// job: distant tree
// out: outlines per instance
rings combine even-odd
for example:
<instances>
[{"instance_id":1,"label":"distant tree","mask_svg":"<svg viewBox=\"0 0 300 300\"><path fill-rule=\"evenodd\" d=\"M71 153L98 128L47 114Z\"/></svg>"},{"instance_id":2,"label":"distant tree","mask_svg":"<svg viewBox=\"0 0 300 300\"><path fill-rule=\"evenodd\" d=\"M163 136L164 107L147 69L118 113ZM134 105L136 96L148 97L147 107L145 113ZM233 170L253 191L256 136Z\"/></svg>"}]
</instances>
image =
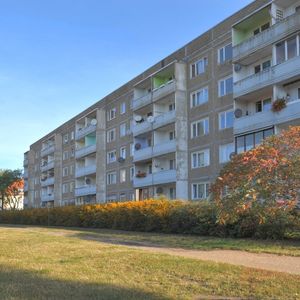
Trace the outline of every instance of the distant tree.
<instances>
[{"instance_id":1,"label":"distant tree","mask_svg":"<svg viewBox=\"0 0 300 300\"><path fill-rule=\"evenodd\" d=\"M224 167L219 176L211 188L216 202L219 209L219 222L224 223L238 220L238 216L250 209L256 209L258 213L262 207L270 210L277 208L286 210L293 209L299 200L300 184L300 126L297 127L292 127L288 130L282 131L279 135L275 135L266 139L259 147L241 154L234 156L232 160Z\"/></svg>"},{"instance_id":2,"label":"distant tree","mask_svg":"<svg viewBox=\"0 0 300 300\"><path fill-rule=\"evenodd\" d=\"M17 196L21 191L23 188L22 172L19 170L11 170L5 169L7 170L0 170L0 194L1 210L4 210L6 205L10 207L12 203L16 202Z\"/></svg>"}]
</instances>

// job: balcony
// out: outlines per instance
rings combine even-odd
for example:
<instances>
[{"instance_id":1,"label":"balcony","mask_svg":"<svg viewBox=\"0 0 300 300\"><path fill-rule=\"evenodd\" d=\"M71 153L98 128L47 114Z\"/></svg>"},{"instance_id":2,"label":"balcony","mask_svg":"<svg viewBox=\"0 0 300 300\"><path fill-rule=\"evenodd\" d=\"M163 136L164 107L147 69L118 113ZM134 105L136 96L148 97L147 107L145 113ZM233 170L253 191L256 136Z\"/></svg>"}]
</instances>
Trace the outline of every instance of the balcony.
<instances>
[{"instance_id":1,"label":"balcony","mask_svg":"<svg viewBox=\"0 0 300 300\"><path fill-rule=\"evenodd\" d=\"M75 172L75 176L76 178L88 175L95 173L96 173L96 164L87 166L83 167L80 167L76 168Z\"/></svg>"},{"instance_id":2,"label":"balcony","mask_svg":"<svg viewBox=\"0 0 300 300\"><path fill-rule=\"evenodd\" d=\"M167 154L169 153L176 152L176 140L172 140L165 143L158 144L153 147L153 157L154 157Z\"/></svg>"},{"instance_id":3,"label":"balcony","mask_svg":"<svg viewBox=\"0 0 300 300\"><path fill-rule=\"evenodd\" d=\"M254 74L239 81L234 83L234 99L250 93L264 88L271 85L279 83L283 83L288 80L290 80L294 77L299 76L300 62L300 56L297 56L282 63L274 66L266 70L256 74Z\"/></svg>"},{"instance_id":4,"label":"balcony","mask_svg":"<svg viewBox=\"0 0 300 300\"><path fill-rule=\"evenodd\" d=\"M139 98L133 100L132 105L132 109L135 110L136 110L151 103L152 101L152 97L151 93L149 93Z\"/></svg>"},{"instance_id":5,"label":"balcony","mask_svg":"<svg viewBox=\"0 0 300 300\"><path fill-rule=\"evenodd\" d=\"M54 160L51 161L47 163L46 163L40 167L40 169L43 173L44 172L46 171L54 168Z\"/></svg>"},{"instance_id":6,"label":"balcony","mask_svg":"<svg viewBox=\"0 0 300 300\"><path fill-rule=\"evenodd\" d=\"M50 154L54 153L55 149L55 145L53 143L52 145L48 145L48 146L41 150L41 156L43 157Z\"/></svg>"},{"instance_id":7,"label":"balcony","mask_svg":"<svg viewBox=\"0 0 300 300\"><path fill-rule=\"evenodd\" d=\"M51 185L54 185L54 177L51 177L47 178L47 179L43 181L42 179L41 181L41 186L43 187Z\"/></svg>"},{"instance_id":8,"label":"balcony","mask_svg":"<svg viewBox=\"0 0 300 300\"><path fill-rule=\"evenodd\" d=\"M166 83L167 84L162 85L156 89L155 88L152 92L152 96L153 102L154 102L170 94L171 93L175 92L176 86L175 82L176 81L172 80Z\"/></svg>"},{"instance_id":9,"label":"balcony","mask_svg":"<svg viewBox=\"0 0 300 300\"><path fill-rule=\"evenodd\" d=\"M92 145L87 146L77 149L76 148L75 156L76 158L80 158L96 152L96 144L94 144Z\"/></svg>"},{"instance_id":10,"label":"balcony","mask_svg":"<svg viewBox=\"0 0 300 300\"><path fill-rule=\"evenodd\" d=\"M41 201L43 202L54 201L54 194L53 193L51 194L42 195L41 197Z\"/></svg>"},{"instance_id":11,"label":"balcony","mask_svg":"<svg viewBox=\"0 0 300 300\"><path fill-rule=\"evenodd\" d=\"M233 61L240 61L243 59L248 59L249 56L257 51L262 49L275 43L275 42L280 40L292 33L300 29L300 13L298 12L275 24L268 29L240 43L233 47Z\"/></svg>"},{"instance_id":12,"label":"balcony","mask_svg":"<svg viewBox=\"0 0 300 300\"><path fill-rule=\"evenodd\" d=\"M133 161L135 162L140 161L147 160L145 159L150 159L152 156L152 147L147 147L143 148L139 150L134 151Z\"/></svg>"},{"instance_id":13,"label":"balcony","mask_svg":"<svg viewBox=\"0 0 300 300\"><path fill-rule=\"evenodd\" d=\"M141 123L139 123L137 124L132 127L132 130L133 136L136 136L152 130L152 123L147 122L149 121L145 121Z\"/></svg>"},{"instance_id":14,"label":"balcony","mask_svg":"<svg viewBox=\"0 0 300 300\"><path fill-rule=\"evenodd\" d=\"M271 126L280 124L294 120L300 118L300 99L292 102L287 103L287 107L280 111L275 113L271 111L262 112L254 114L249 116L245 116L238 119L235 119L234 124L234 134L237 135L248 132L254 131Z\"/></svg>"},{"instance_id":15,"label":"balcony","mask_svg":"<svg viewBox=\"0 0 300 300\"><path fill-rule=\"evenodd\" d=\"M154 130L155 129L159 128L174 122L176 121L176 114L175 110L165 113L160 115L156 117L155 118L153 126Z\"/></svg>"},{"instance_id":16,"label":"balcony","mask_svg":"<svg viewBox=\"0 0 300 300\"><path fill-rule=\"evenodd\" d=\"M82 138L87 135L96 131L96 125L91 125L87 126L77 131L75 135L75 139L78 140Z\"/></svg>"},{"instance_id":17,"label":"balcony","mask_svg":"<svg viewBox=\"0 0 300 300\"><path fill-rule=\"evenodd\" d=\"M75 196L78 197L88 195L92 195L96 194L96 186L94 185L91 185L87 186L83 186L75 188Z\"/></svg>"},{"instance_id":18,"label":"balcony","mask_svg":"<svg viewBox=\"0 0 300 300\"><path fill-rule=\"evenodd\" d=\"M133 183L134 187L137 188L149 186L153 185L168 184L166 183L176 182L176 170L165 170L167 171L162 171L147 175L146 177L140 178L135 177Z\"/></svg>"}]
</instances>

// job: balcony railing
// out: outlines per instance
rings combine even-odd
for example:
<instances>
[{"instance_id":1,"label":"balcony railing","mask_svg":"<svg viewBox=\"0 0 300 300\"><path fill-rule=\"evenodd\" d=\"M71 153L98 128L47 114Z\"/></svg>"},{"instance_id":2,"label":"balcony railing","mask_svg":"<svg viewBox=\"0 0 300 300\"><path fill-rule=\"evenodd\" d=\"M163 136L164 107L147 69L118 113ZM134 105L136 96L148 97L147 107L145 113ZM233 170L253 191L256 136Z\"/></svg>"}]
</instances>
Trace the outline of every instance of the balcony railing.
<instances>
[{"instance_id":1,"label":"balcony railing","mask_svg":"<svg viewBox=\"0 0 300 300\"><path fill-rule=\"evenodd\" d=\"M46 163L40 167L41 171L44 172L46 171L54 168L54 160L51 161L47 163Z\"/></svg>"},{"instance_id":2,"label":"balcony railing","mask_svg":"<svg viewBox=\"0 0 300 300\"><path fill-rule=\"evenodd\" d=\"M41 201L43 202L54 201L54 193L52 193L50 194L42 195L41 197Z\"/></svg>"},{"instance_id":3,"label":"balcony railing","mask_svg":"<svg viewBox=\"0 0 300 300\"><path fill-rule=\"evenodd\" d=\"M275 42L280 40L292 33L300 29L300 13L298 12L275 24L268 29L254 36L253 36L237 45L233 47L233 60L237 61L242 59L257 51L275 43Z\"/></svg>"},{"instance_id":4,"label":"balcony railing","mask_svg":"<svg viewBox=\"0 0 300 300\"><path fill-rule=\"evenodd\" d=\"M300 63L300 56L297 56L282 63L274 66L268 69L256 74L254 74L239 81L234 83L234 98L242 96L252 92L274 84L281 83L299 75Z\"/></svg>"},{"instance_id":5,"label":"balcony railing","mask_svg":"<svg viewBox=\"0 0 300 300\"><path fill-rule=\"evenodd\" d=\"M75 156L76 158L80 158L86 156L95 152L96 152L96 144L94 144L92 145L87 146L77 149L76 148Z\"/></svg>"},{"instance_id":6,"label":"balcony railing","mask_svg":"<svg viewBox=\"0 0 300 300\"><path fill-rule=\"evenodd\" d=\"M152 95L153 94L149 93L143 96L133 100L132 103L132 109L135 110L147 105L151 103L152 99Z\"/></svg>"},{"instance_id":7,"label":"balcony railing","mask_svg":"<svg viewBox=\"0 0 300 300\"><path fill-rule=\"evenodd\" d=\"M144 148L143 148L139 150L135 150L134 153L133 160L136 161L140 161L148 159L152 157L152 147L146 147Z\"/></svg>"},{"instance_id":8,"label":"balcony railing","mask_svg":"<svg viewBox=\"0 0 300 300\"><path fill-rule=\"evenodd\" d=\"M287 106L279 112L268 111L256 113L252 115L246 116L234 120L234 134L236 135L241 134L247 132L259 130L259 129L292 121L300 118L300 99L292 102L287 103Z\"/></svg>"},{"instance_id":9,"label":"balcony railing","mask_svg":"<svg viewBox=\"0 0 300 300\"><path fill-rule=\"evenodd\" d=\"M54 185L54 177L50 177L45 180L41 180L41 186L43 187L51 185Z\"/></svg>"},{"instance_id":10,"label":"balcony railing","mask_svg":"<svg viewBox=\"0 0 300 300\"><path fill-rule=\"evenodd\" d=\"M92 164L94 165L91 165L83 167L79 167L75 169L75 176L76 178L88 175L95 173L96 173L96 164Z\"/></svg>"},{"instance_id":11,"label":"balcony railing","mask_svg":"<svg viewBox=\"0 0 300 300\"><path fill-rule=\"evenodd\" d=\"M152 127L152 123L151 123L146 120L147 121L145 121L141 123L139 123L133 126L132 129L133 136L136 136L142 134L146 132L151 131Z\"/></svg>"},{"instance_id":12,"label":"balcony railing","mask_svg":"<svg viewBox=\"0 0 300 300\"><path fill-rule=\"evenodd\" d=\"M91 195L96 194L96 186L94 185L87 185L89 186L85 186L77 187L75 189L75 196L78 197L87 195Z\"/></svg>"},{"instance_id":13,"label":"balcony railing","mask_svg":"<svg viewBox=\"0 0 300 300\"><path fill-rule=\"evenodd\" d=\"M96 131L96 125L91 125L87 126L81 129L76 132L75 137L76 140L80 139L89 134Z\"/></svg>"},{"instance_id":14,"label":"balcony railing","mask_svg":"<svg viewBox=\"0 0 300 300\"><path fill-rule=\"evenodd\" d=\"M175 81L173 80L171 81L170 81L156 89L152 91L153 96L152 94L153 101L155 101L159 100L159 99L164 97L173 92L175 92L176 86Z\"/></svg>"},{"instance_id":15,"label":"balcony railing","mask_svg":"<svg viewBox=\"0 0 300 300\"><path fill-rule=\"evenodd\" d=\"M133 184L135 188L144 187L153 185L168 184L166 183L176 182L176 170L164 170L166 171L154 172L156 173L146 175L146 177L139 178L137 177L134 178Z\"/></svg>"},{"instance_id":16,"label":"balcony railing","mask_svg":"<svg viewBox=\"0 0 300 300\"><path fill-rule=\"evenodd\" d=\"M55 149L55 145L53 144L54 145L49 145L43 149L41 151L41 156L43 157L52 153L54 153Z\"/></svg>"}]
</instances>

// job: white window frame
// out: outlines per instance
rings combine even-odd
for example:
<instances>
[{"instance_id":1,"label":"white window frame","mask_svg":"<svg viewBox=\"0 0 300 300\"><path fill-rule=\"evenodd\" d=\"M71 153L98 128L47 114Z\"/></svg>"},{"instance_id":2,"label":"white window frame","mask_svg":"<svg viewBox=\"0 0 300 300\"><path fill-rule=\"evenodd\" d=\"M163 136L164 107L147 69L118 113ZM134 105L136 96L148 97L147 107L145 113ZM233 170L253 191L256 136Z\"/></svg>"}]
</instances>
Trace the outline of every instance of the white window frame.
<instances>
[{"instance_id":1,"label":"white window frame","mask_svg":"<svg viewBox=\"0 0 300 300\"><path fill-rule=\"evenodd\" d=\"M192 183L191 188L191 199L194 200L204 200L208 198L209 196L209 191L210 183L208 182L198 182L196 183ZM204 197L199 197L199 185L204 185ZM197 194L195 198L194 190L194 186L196 186L197 187L196 192L197 190L196 194Z\"/></svg>"},{"instance_id":2,"label":"white window frame","mask_svg":"<svg viewBox=\"0 0 300 300\"><path fill-rule=\"evenodd\" d=\"M202 119L201 119L191 123L191 139L197 138L201 136L204 136L209 134L209 117L207 117ZM199 135L198 128L197 124L201 122L203 122L204 134ZM195 137L193 134L194 132L194 125L196 125L196 133Z\"/></svg>"},{"instance_id":3,"label":"white window frame","mask_svg":"<svg viewBox=\"0 0 300 300\"><path fill-rule=\"evenodd\" d=\"M120 114L125 114L126 112L126 102L122 102L120 105Z\"/></svg>"},{"instance_id":4,"label":"white window frame","mask_svg":"<svg viewBox=\"0 0 300 300\"><path fill-rule=\"evenodd\" d=\"M126 169L120 169L120 175L119 173L120 177L120 183L125 183L126 181L126 176L127 178L126 173Z\"/></svg>"},{"instance_id":5,"label":"white window frame","mask_svg":"<svg viewBox=\"0 0 300 300\"><path fill-rule=\"evenodd\" d=\"M108 152L107 153L107 161L108 165L110 163L116 162L117 158L117 152L116 150L112 150ZM114 155L114 159L113 157Z\"/></svg>"},{"instance_id":6,"label":"white window frame","mask_svg":"<svg viewBox=\"0 0 300 300\"><path fill-rule=\"evenodd\" d=\"M210 149L204 149L202 150L196 151L191 153L191 168L194 169L205 167L209 166L210 164ZM203 155L203 164L200 164L199 157L202 153ZM194 164L194 156L196 156L196 164Z\"/></svg>"},{"instance_id":7,"label":"white window frame","mask_svg":"<svg viewBox=\"0 0 300 300\"><path fill-rule=\"evenodd\" d=\"M122 137L126 136L127 132L127 126L126 122L122 123L121 123L119 127L120 131L119 132L119 136Z\"/></svg>"},{"instance_id":8,"label":"white window frame","mask_svg":"<svg viewBox=\"0 0 300 300\"><path fill-rule=\"evenodd\" d=\"M218 64L221 65L226 63L226 62L231 60L232 58L232 57L228 59L226 59L226 46L227 48L230 44L232 48L232 43L229 43L227 44L222 47L218 49ZM222 55L221 54L221 52L223 49L223 55ZM221 56L223 57L222 58L222 59L221 61Z\"/></svg>"},{"instance_id":9,"label":"white window frame","mask_svg":"<svg viewBox=\"0 0 300 300\"><path fill-rule=\"evenodd\" d=\"M126 159L126 146L122 146L124 147L121 147L119 153L121 158L122 157L124 159Z\"/></svg>"},{"instance_id":10,"label":"white window frame","mask_svg":"<svg viewBox=\"0 0 300 300\"><path fill-rule=\"evenodd\" d=\"M224 144L219 146L219 162L220 164L227 163L229 160L230 162L230 154L235 151L235 146L233 142L232 143ZM232 148L230 149L226 148L229 146ZM225 149L226 154L224 155L223 156L224 152ZM224 159L222 158L227 157Z\"/></svg>"},{"instance_id":11,"label":"white window frame","mask_svg":"<svg viewBox=\"0 0 300 300\"><path fill-rule=\"evenodd\" d=\"M116 108L114 107L115 108L111 108L107 113L107 120L110 121L116 118Z\"/></svg>"},{"instance_id":12,"label":"white window frame","mask_svg":"<svg viewBox=\"0 0 300 300\"><path fill-rule=\"evenodd\" d=\"M107 140L108 144L110 142L112 142L116 140L116 128L113 128L107 131ZM112 138L111 133L113 133L113 137Z\"/></svg>"},{"instance_id":13,"label":"white window frame","mask_svg":"<svg viewBox=\"0 0 300 300\"><path fill-rule=\"evenodd\" d=\"M117 183L117 175L116 171L111 172L107 173L107 185L112 185Z\"/></svg>"},{"instance_id":14,"label":"white window frame","mask_svg":"<svg viewBox=\"0 0 300 300\"><path fill-rule=\"evenodd\" d=\"M132 181L134 179L135 173L135 168L134 167L130 167L130 180Z\"/></svg>"},{"instance_id":15,"label":"white window frame","mask_svg":"<svg viewBox=\"0 0 300 300\"><path fill-rule=\"evenodd\" d=\"M223 111L218 114L219 125L219 129L220 131L223 130L230 128L233 128L233 123L231 127L228 126L228 113L232 113L233 115L233 111L232 109L230 110ZM223 129L221 125L222 121L222 115L225 115L225 126ZM234 114L233 116L233 121L234 119Z\"/></svg>"},{"instance_id":16,"label":"white window frame","mask_svg":"<svg viewBox=\"0 0 300 300\"><path fill-rule=\"evenodd\" d=\"M232 87L232 91L230 92L227 91L226 85L226 81L230 79L232 79L232 84L233 82L233 76L231 75L229 76L228 76L219 80L218 83L218 97L223 97L232 93L233 91L233 85ZM221 83L224 82L224 94L221 93Z\"/></svg>"},{"instance_id":17,"label":"white window frame","mask_svg":"<svg viewBox=\"0 0 300 300\"><path fill-rule=\"evenodd\" d=\"M63 170L63 177L65 177L69 175L69 168L68 167L64 167Z\"/></svg>"},{"instance_id":18,"label":"white window frame","mask_svg":"<svg viewBox=\"0 0 300 300\"><path fill-rule=\"evenodd\" d=\"M208 65L208 59L206 56L199 59L192 64L190 66L190 77L191 79L196 77L200 75L205 73ZM201 64L202 62L202 69L199 69L198 67L200 62ZM193 74L193 69L195 72L195 74Z\"/></svg>"},{"instance_id":19,"label":"white window frame","mask_svg":"<svg viewBox=\"0 0 300 300\"><path fill-rule=\"evenodd\" d=\"M209 100L209 91L208 86L201 88L195 91L190 94L190 108L193 108L204 104L208 102ZM203 100L198 103L198 97L197 97L201 92L202 94ZM195 106L194 104L195 101Z\"/></svg>"},{"instance_id":20,"label":"white window frame","mask_svg":"<svg viewBox=\"0 0 300 300\"><path fill-rule=\"evenodd\" d=\"M68 151L64 151L63 154L63 160L67 160L69 157L69 152Z\"/></svg>"}]
</instances>

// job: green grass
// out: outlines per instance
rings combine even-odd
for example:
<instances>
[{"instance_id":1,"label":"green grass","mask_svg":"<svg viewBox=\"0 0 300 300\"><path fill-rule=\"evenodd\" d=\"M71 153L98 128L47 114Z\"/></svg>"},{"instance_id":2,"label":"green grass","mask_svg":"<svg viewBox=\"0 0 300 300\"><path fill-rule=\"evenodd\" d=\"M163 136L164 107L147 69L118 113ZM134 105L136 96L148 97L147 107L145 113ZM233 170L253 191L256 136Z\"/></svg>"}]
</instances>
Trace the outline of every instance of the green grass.
<instances>
[{"instance_id":1,"label":"green grass","mask_svg":"<svg viewBox=\"0 0 300 300\"><path fill-rule=\"evenodd\" d=\"M0 299L111 299L193 299L205 295L232 296L250 299L300 299L300 276L258 270L161 254L151 253L92 240L87 240L81 235L87 232L80 230L67 230L50 228L28 227L16 227L0 226ZM156 241L159 237L155 235L145 235L148 240L150 236ZM142 234L134 234L124 233L132 238L136 235L142 238ZM105 231L103 235L114 236L113 232ZM120 232L114 234L122 235Z\"/></svg>"}]
</instances>

